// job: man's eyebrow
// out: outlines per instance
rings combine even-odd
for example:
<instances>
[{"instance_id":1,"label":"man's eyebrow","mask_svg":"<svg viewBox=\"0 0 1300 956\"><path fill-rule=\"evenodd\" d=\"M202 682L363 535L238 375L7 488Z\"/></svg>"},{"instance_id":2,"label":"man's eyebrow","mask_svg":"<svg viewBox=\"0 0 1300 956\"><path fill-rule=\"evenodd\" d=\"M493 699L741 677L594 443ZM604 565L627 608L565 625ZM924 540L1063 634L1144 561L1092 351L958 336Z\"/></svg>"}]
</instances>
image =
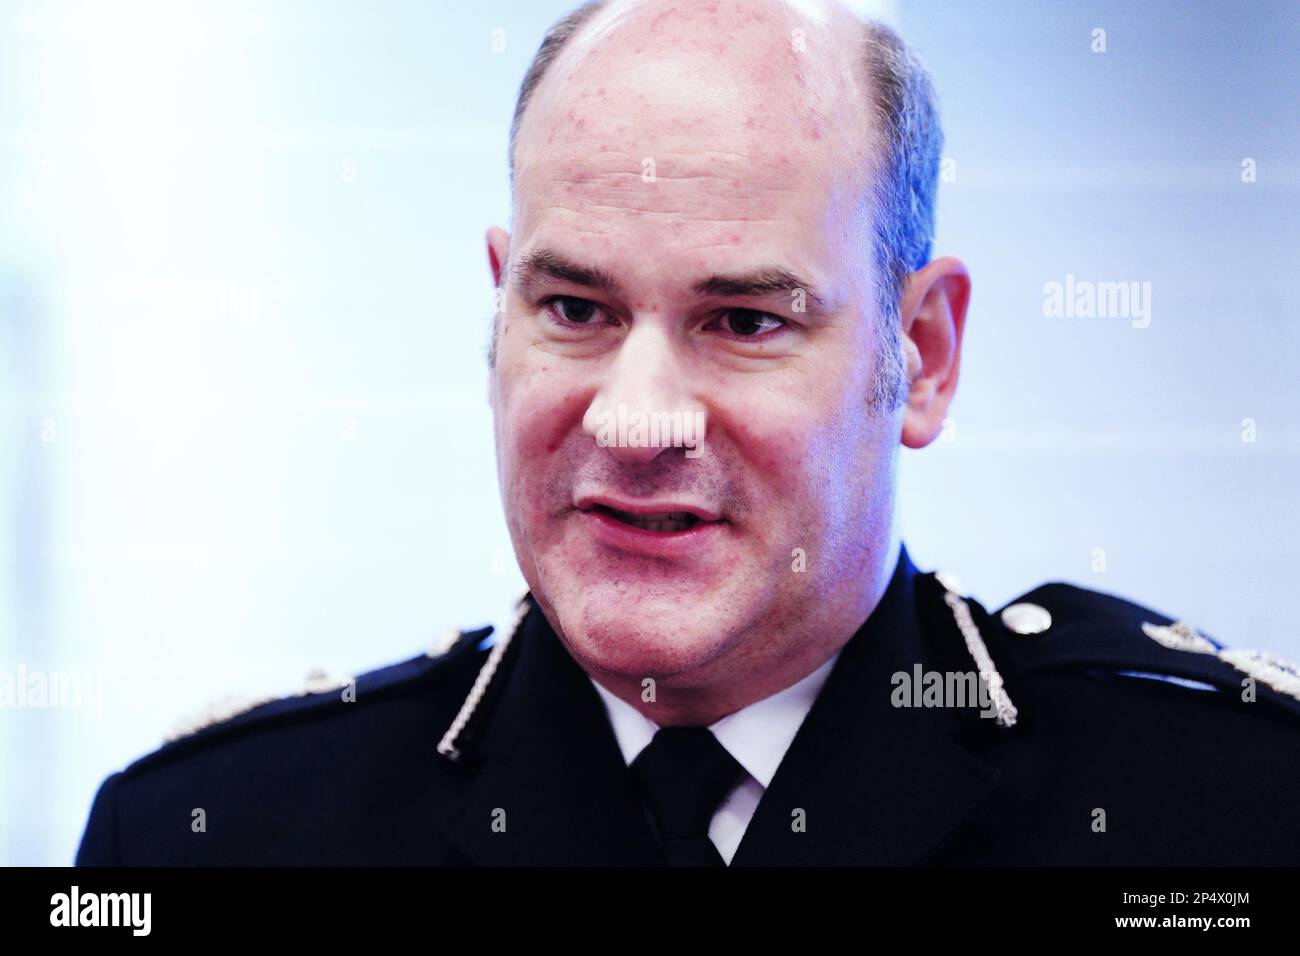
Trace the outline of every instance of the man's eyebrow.
<instances>
[{"instance_id":1,"label":"man's eyebrow","mask_svg":"<svg viewBox=\"0 0 1300 956\"><path fill-rule=\"evenodd\" d=\"M524 295L541 282L549 278L596 289L622 297L621 285L612 273L602 268L577 264L551 249L539 249L522 256L512 264L511 273L514 281ZM736 297L757 297L800 290L819 307L825 308L825 299L813 285L786 268L772 266L737 274L717 274L698 281L691 288L696 296Z\"/></svg>"},{"instance_id":2,"label":"man's eyebrow","mask_svg":"<svg viewBox=\"0 0 1300 956\"><path fill-rule=\"evenodd\" d=\"M598 289L621 297L621 286L611 273L598 267L579 265L548 249L540 249L524 255L512 265L511 271L515 282L524 294L544 279L549 278Z\"/></svg>"},{"instance_id":3,"label":"man's eyebrow","mask_svg":"<svg viewBox=\"0 0 1300 956\"><path fill-rule=\"evenodd\" d=\"M789 293L800 289L819 306L825 307L825 300L816 290L814 286L787 269L779 267L768 267L737 275L715 275L696 283L692 289L699 296L759 297L776 293Z\"/></svg>"}]
</instances>

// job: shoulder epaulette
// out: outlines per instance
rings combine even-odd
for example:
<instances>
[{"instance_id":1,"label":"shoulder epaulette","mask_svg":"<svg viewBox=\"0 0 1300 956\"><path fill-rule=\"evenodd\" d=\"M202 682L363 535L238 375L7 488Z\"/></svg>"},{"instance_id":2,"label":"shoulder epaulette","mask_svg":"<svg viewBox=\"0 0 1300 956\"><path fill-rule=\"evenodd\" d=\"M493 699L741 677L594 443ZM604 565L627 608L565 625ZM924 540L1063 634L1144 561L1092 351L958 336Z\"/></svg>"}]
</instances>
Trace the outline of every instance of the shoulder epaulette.
<instances>
[{"instance_id":1,"label":"shoulder epaulette","mask_svg":"<svg viewBox=\"0 0 1300 956\"><path fill-rule=\"evenodd\" d=\"M245 697L227 696L177 724L165 739L162 748L136 762L142 763L190 744L213 739L214 735L292 715L299 715L338 701L356 702L371 699L376 693L427 677L481 644L494 631L491 626L472 630L452 630L435 641L426 652L412 658L353 677L332 678L320 671L309 672L303 686L295 692L280 696Z\"/></svg>"},{"instance_id":2,"label":"shoulder epaulette","mask_svg":"<svg viewBox=\"0 0 1300 956\"><path fill-rule=\"evenodd\" d=\"M1061 582L1041 585L989 615L994 627L999 627L1020 673L1075 669L1112 672L1124 676L1160 679L1190 687L1249 695L1259 687L1259 698L1270 700L1300 715L1300 667L1267 652L1229 647L1193 626L1119 597Z\"/></svg>"}]
</instances>

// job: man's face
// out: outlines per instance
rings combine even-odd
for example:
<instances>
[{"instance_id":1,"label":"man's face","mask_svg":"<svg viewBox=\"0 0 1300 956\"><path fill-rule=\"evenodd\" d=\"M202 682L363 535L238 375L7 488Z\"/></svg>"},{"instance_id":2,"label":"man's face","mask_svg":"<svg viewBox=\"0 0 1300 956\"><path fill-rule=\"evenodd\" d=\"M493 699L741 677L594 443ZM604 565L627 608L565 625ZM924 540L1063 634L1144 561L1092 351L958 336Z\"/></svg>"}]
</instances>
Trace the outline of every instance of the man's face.
<instances>
[{"instance_id":1,"label":"man's face","mask_svg":"<svg viewBox=\"0 0 1300 956\"><path fill-rule=\"evenodd\" d=\"M685 3L669 18L631 11L581 33L554 64L530 105L518 141L514 235L497 232L492 249L505 270L492 391L499 470L508 525L524 577L572 653L590 672L693 689L777 665L808 646L811 631L857 626L872 606L863 586L876 573L890 533L898 413L869 407L879 348L870 206L863 199L875 162L857 80L856 52L842 34L771 5ZM651 447L634 447L636 422L697 424L702 413L706 432L694 450L661 433ZM791 42L795 27L806 31L806 51Z\"/></svg>"}]
</instances>

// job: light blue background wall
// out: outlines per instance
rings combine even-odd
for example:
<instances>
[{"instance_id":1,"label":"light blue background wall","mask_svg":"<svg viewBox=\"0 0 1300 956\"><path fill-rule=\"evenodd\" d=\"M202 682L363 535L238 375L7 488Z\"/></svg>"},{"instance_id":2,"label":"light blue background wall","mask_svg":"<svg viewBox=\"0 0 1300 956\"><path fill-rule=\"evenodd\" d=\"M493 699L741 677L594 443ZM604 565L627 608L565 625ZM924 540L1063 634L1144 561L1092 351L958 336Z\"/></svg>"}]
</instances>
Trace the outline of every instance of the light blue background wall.
<instances>
[{"instance_id":1,"label":"light blue background wall","mask_svg":"<svg viewBox=\"0 0 1300 956\"><path fill-rule=\"evenodd\" d=\"M569 7L559 2L6 3L0 19L0 669L90 674L104 689L100 708L0 709L0 863L70 862L97 782L153 746L175 720L228 693L285 693L313 666L346 675L420 652L447 627L503 619L522 588L500 517L482 358L491 294L482 233L509 218L504 146L517 83L546 26ZM963 256L976 282L950 439L903 457L900 520L917 563L952 570L989 606L1052 578L1130 595L1232 642L1300 656L1292 593L1300 556L1296 484L1300 455L1294 279L1300 209L1300 18L1293 3L903 3L881 8L930 62L943 101L953 179L942 186L937 253ZM1151 322L1045 317L1043 285L1066 278L1151 282ZM1091 52L1093 28L1106 29L1107 52ZM1256 160L1257 182L1241 182L1244 158ZM1257 441L1242 442L1242 420L1256 422Z\"/></svg>"}]
</instances>

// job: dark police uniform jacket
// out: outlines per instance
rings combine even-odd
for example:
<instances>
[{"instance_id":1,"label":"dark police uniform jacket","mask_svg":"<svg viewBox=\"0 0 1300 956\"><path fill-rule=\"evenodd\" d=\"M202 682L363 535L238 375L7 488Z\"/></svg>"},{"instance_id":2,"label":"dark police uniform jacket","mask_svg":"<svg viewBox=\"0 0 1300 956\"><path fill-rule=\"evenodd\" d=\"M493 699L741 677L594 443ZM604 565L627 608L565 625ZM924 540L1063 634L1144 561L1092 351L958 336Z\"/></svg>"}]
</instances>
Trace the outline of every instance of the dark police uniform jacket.
<instances>
[{"instance_id":1,"label":"dark police uniform jacket","mask_svg":"<svg viewBox=\"0 0 1300 956\"><path fill-rule=\"evenodd\" d=\"M1081 864L1086 865L1300 864L1300 674L1266 655L1228 651L1195 630L1121 599L1060 583L1046 584L994 614L913 565L905 550L879 607L845 647L755 812L731 865ZM363 675L350 686L266 703L165 745L102 783L76 859L80 865L224 864L653 865L656 843L598 693L527 596L518 626L494 659L487 629L463 633L451 648ZM919 673L995 672L1014 719L989 719L988 708L907 706L898 675Z\"/></svg>"}]
</instances>

